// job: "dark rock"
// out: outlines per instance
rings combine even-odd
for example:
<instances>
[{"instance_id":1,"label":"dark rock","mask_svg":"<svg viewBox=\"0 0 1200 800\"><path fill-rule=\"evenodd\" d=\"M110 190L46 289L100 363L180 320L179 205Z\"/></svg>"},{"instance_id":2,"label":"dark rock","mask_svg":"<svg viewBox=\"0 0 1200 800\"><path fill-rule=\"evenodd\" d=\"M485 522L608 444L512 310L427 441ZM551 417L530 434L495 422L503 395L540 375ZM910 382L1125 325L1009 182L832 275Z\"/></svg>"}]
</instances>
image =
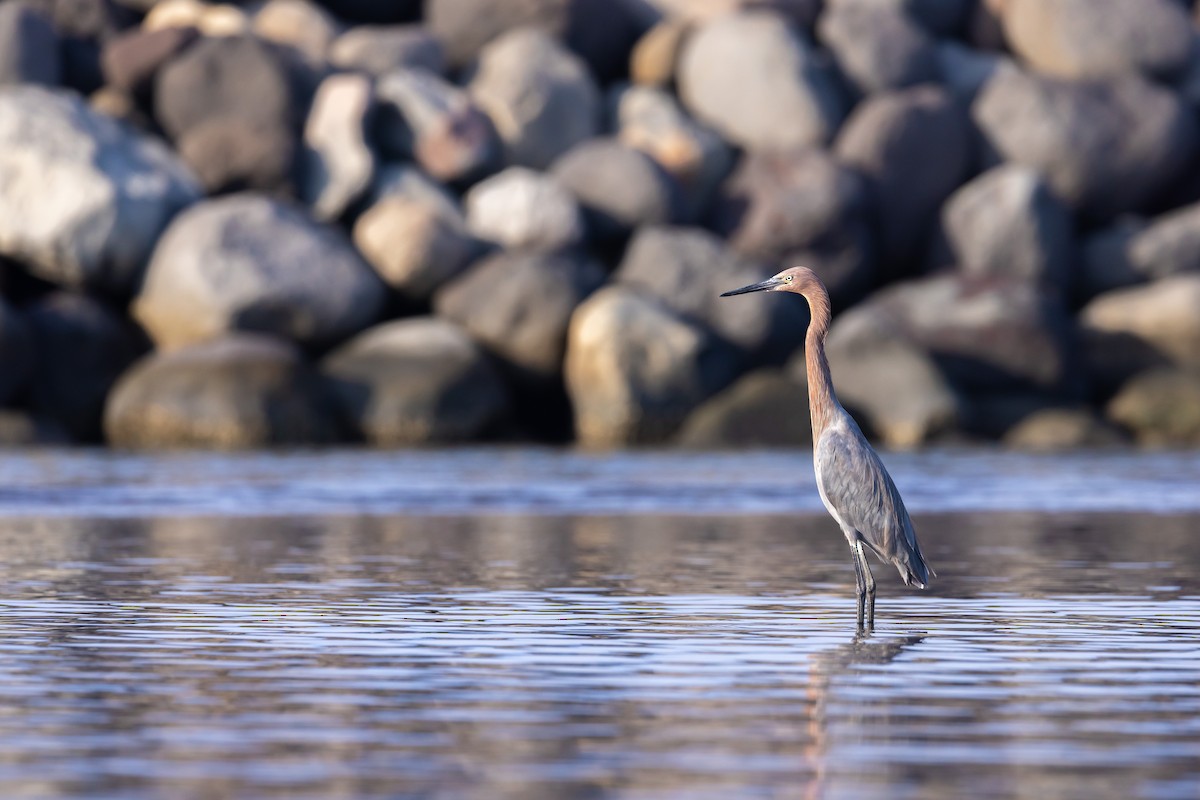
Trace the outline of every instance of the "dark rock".
<instances>
[{"instance_id":1,"label":"dark rock","mask_svg":"<svg viewBox=\"0 0 1200 800\"><path fill-rule=\"evenodd\" d=\"M886 0L889 4L899 7L933 33L943 36L956 34L966 23L974 6L978 0Z\"/></svg>"},{"instance_id":2,"label":"dark rock","mask_svg":"<svg viewBox=\"0 0 1200 800\"><path fill-rule=\"evenodd\" d=\"M0 298L0 405L7 404L24 391L30 375L33 364L32 342L26 323L3 298Z\"/></svg>"},{"instance_id":3,"label":"dark rock","mask_svg":"<svg viewBox=\"0 0 1200 800\"><path fill-rule=\"evenodd\" d=\"M1069 211L1053 194L1034 170L1018 165L1003 165L984 173L962 187L949 198L942 210L942 240L945 245L946 263L976 277L1003 276L1026 280L1057 289L1065 295L1074 272L1075 249L1073 220Z\"/></svg>"},{"instance_id":4,"label":"dark rock","mask_svg":"<svg viewBox=\"0 0 1200 800\"><path fill-rule=\"evenodd\" d=\"M941 83L960 101L970 104L997 71L1005 70L1015 72L1020 68L1008 57L999 53L977 50L954 41L944 41L937 44L937 56L941 77Z\"/></svg>"},{"instance_id":5,"label":"dark rock","mask_svg":"<svg viewBox=\"0 0 1200 800\"><path fill-rule=\"evenodd\" d=\"M678 203L677 188L669 176L648 156L613 139L597 138L577 145L555 162L551 170L553 177L577 198L585 214L591 234L598 240L624 239L637 226L668 224L676 220Z\"/></svg>"},{"instance_id":6,"label":"dark rock","mask_svg":"<svg viewBox=\"0 0 1200 800\"><path fill-rule=\"evenodd\" d=\"M1138 71L1155 76L1169 76L1182 71L1190 56L1194 32L1184 6L1175 0L1007 0L1001 7L1001 18L1008 45L1026 62L1039 72L1067 79L1092 79L1119 76Z\"/></svg>"},{"instance_id":7,"label":"dark rock","mask_svg":"<svg viewBox=\"0 0 1200 800\"><path fill-rule=\"evenodd\" d=\"M428 317L400 320L369 329L326 357L321 367L333 380L334 390L344 414L368 443L385 446L400 446L460 442L477 439L496 426L508 409L507 389L480 350L461 329L447 321Z\"/></svg>"},{"instance_id":8,"label":"dark rock","mask_svg":"<svg viewBox=\"0 0 1200 800\"><path fill-rule=\"evenodd\" d=\"M1171 183L1190 160L1196 143L1197 125L1177 95L1131 75L1105 82L1065 82L1002 69L987 82L973 104L972 113L990 150L989 160L1020 163L1038 170L1064 202L1096 219L1104 220L1118 214L1142 208Z\"/></svg>"},{"instance_id":9,"label":"dark rock","mask_svg":"<svg viewBox=\"0 0 1200 800\"><path fill-rule=\"evenodd\" d=\"M674 442L687 448L706 449L761 447L811 447L812 433L808 410L807 384L802 380L777 370L765 369L747 374L692 412Z\"/></svg>"},{"instance_id":10,"label":"dark rock","mask_svg":"<svg viewBox=\"0 0 1200 800\"><path fill-rule=\"evenodd\" d=\"M439 74L445 72L445 58L442 46L426 27L415 25L363 26L349 29L332 43L329 53L330 64L340 69L362 71L376 77L381 77L397 69L418 68Z\"/></svg>"},{"instance_id":11,"label":"dark rock","mask_svg":"<svg viewBox=\"0 0 1200 800\"><path fill-rule=\"evenodd\" d=\"M304 146L301 157L300 197L309 205L316 219L327 221L338 219L370 186L374 175L375 157L367 139L373 105L372 85L367 77L355 74L335 74L326 78L317 90L304 131Z\"/></svg>"},{"instance_id":12,"label":"dark rock","mask_svg":"<svg viewBox=\"0 0 1200 800\"><path fill-rule=\"evenodd\" d=\"M59 293L44 298L25 312L25 318L37 358L34 362L26 406L35 417L53 422L77 441L93 442L100 439L103 410L108 393L122 372L146 350L146 343L116 312L83 295Z\"/></svg>"},{"instance_id":13,"label":"dark rock","mask_svg":"<svg viewBox=\"0 0 1200 800\"><path fill-rule=\"evenodd\" d=\"M165 354L154 354L136 364L120 380L110 395L105 411L104 425L107 441L117 447L157 449L192 447L238 449L332 443L342 438L326 390L317 375L307 366L295 345L261 335L235 334Z\"/></svg>"},{"instance_id":14,"label":"dark rock","mask_svg":"<svg viewBox=\"0 0 1200 800\"><path fill-rule=\"evenodd\" d=\"M59 40L51 21L46 15L25 4L17 2L0 3L0 85L7 84L33 83L54 86L60 83L62 76L62 66Z\"/></svg>"},{"instance_id":15,"label":"dark rock","mask_svg":"<svg viewBox=\"0 0 1200 800\"><path fill-rule=\"evenodd\" d=\"M469 88L478 105L489 115L502 141L506 164L544 169L573 146L595 135L599 128L601 107L599 91L583 63L546 34L534 29L519 29L503 35L484 48Z\"/></svg>"},{"instance_id":16,"label":"dark rock","mask_svg":"<svg viewBox=\"0 0 1200 800\"><path fill-rule=\"evenodd\" d=\"M496 133L487 116L473 103L467 93L432 72L418 68L395 70L381 79L376 86L376 97L379 107L379 138L392 154L414 158L431 177L445 181L468 180L483 173L499 154Z\"/></svg>"},{"instance_id":17,"label":"dark rock","mask_svg":"<svg viewBox=\"0 0 1200 800\"><path fill-rule=\"evenodd\" d=\"M748 149L785 149L822 144L831 139L843 117L845 102L835 84L819 63L814 51L781 17L764 11L718 17L705 23L689 36L681 57L677 78L681 97L686 107L699 119L715 127L728 141Z\"/></svg>"},{"instance_id":18,"label":"dark rock","mask_svg":"<svg viewBox=\"0 0 1200 800\"><path fill-rule=\"evenodd\" d=\"M1178 364L1200 367L1200 272L1165 278L1146 285L1114 290L1099 295L1086 305L1080 313L1080 321L1085 333L1132 337L1147 346L1154 352ZM1152 366L1152 359L1146 366Z\"/></svg>"},{"instance_id":19,"label":"dark rock","mask_svg":"<svg viewBox=\"0 0 1200 800\"><path fill-rule=\"evenodd\" d=\"M321 0L321 4L327 8L339 19L348 21L381 24L409 22L416 20L422 14L423 0L391 0L384 2L377 0Z\"/></svg>"},{"instance_id":20,"label":"dark rock","mask_svg":"<svg viewBox=\"0 0 1200 800\"><path fill-rule=\"evenodd\" d=\"M577 257L561 256L499 254L483 261L438 292L434 305L438 314L459 324L477 341L511 367L518 378L543 383L560 376L566 345L568 324L575 309L587 296L604 282L605 274L595 264Z\"/></svg>"},{"instance_id":21,"label":"dark rock","mask_svg":"<svg viewBox=\"0 0 1200 800\"><path fill-rule=\"evenodd\" d=\"M857 107L836 139L836 155L844 163L855 168L868 178L878 199L885 280L894 277L918 257L934 225L940 205L967 177L973 165L972 134L968 117L943 89L929 86L871 96Z\"/></svg>"},{"instance_id":22,"label":"dark rock","mask_svg":"<svg viewBox=\"0 0 1200 800\"><path fill-rule=\"evenodd\" d=\"M338 231L318 225L295 208L258 195L244 194L199 203L177 217L159 242L132 311L161 349L172 349L239 330L275 334L313 347L325 347L361 330L377 318L384 302L384 285Z\"/></svg>"},{"instance_id":23,"label":"dark rock","mask_svg":"<svg viewBox=\"0 0 1200 800\"><path fill-rule=\"evenodd\" d=\"M935 439L957 428L962 415L960 399L924 346L896 335L895 329L879 320L876 311L867 304L850 310L839 316L831 329L827 345L827 354L838 398L860 422L891 448L910 448ZM790 366L794 375L805 374L805 353L798 352Z\"/></svg>"},{"instance_id":24,"label":"dark rock","mask_svg":"<svg viewBox=\"0 0 1200 800\"><path fill-rule=\"evenodd\" d=\"M63 445L70 443L69 435L53 422L37 418L23 411L4 409L0 409L0 447L13 447L26 448L34 446Z\"/></svg>"},{"instance_id":25,"label":"dark rock","mask_svg":"<svg viewBox=\"0 0 1200 800\"><path fill-rule=\"evenodd\" d=\"M519 167L510 168L472 187L465 199L468 228L475 236L495 243L507 249L541 252L549 252L566 249L581 242L585 231L581 211L573 196L554 177Z\"/></svg>"},{"instance_id":26,"label":"dark rock","mask_svg":"<svg viewBox=\"0 0 1200 800\"><path fill-rule=\"evenodd\" d=\"M564 373L575 416L577 439L582 445L603 447L664 442L672 437L695 408L735 377L736 367L730 352L699 327L686 322L650 298L629 287L609 286L596 291L574 312L569 329Z\"/></svg>"},{"instance_id":27,"label":"dark rock","mask_svg":"<svg viewBox=\"0 0 1200 800\"><path fill-rule=\"evenodd\" d=\"M1200 371L1164 369L1148 372L1138 376L1125 385L1107 406L1106 413L1112 421L1132 431L1139 443L1150 446L1182 448L1200 445Z\"/></svg>"},{"instance_id":28,"label":"dark rock","mask_svg":"<svg viewBox=\"0 0 1200 800\"><path fill-rule=\"evenodd\" d=\"M148 96L152 88L154 79L162 67L176 57L197 40L199 33L193 28L173 27L156 30L134 29L116 36L105 44L102 53L102 66L106 80L110 84L137 96Z\"/></svg>"},{"instance_id":29,"label":"dark rock","mask_svg":"<svg viewBox=\"0 0 1200 800\"><path fill-rule=\"evenodd\" d=\"M614 278L620 283L656 297L667 308L686 319L704 325L738 348L751 362L780 363L802 340L806 323L802 300L792 303L764 295L740 297L733 301L718 297L722 292L762 280L775 272L769 268L739 258L730 253L716 236L701 229L645 227L635 235Z\"/></svg>"},{"instance_id":30,"label":"dark rock","mask_svg":"<svg viewBox=\"0 0 1200 800\"><path fill-rule=\"evenodd\" d=\"M1150 222L1123 220L1111 228L1095 233L1086 240L1083 255L1083 268L1080 280L1080 296L1089 298L1106 291L1186 273L1200 272L1200 204L1194 204L1167 213Z\"/></svg>"},{"instance_id":31,"label":"dark rock","mask_svg":"<svg viewBox=\"0 0 1200 800\"><path fill-rule=\"evenodd\" d=\"M1003 443L1014 449L1039 452L1048 452L1117 447L1127 443L1127 439L1121 431L1097 416L1092 410L1084 408L1049 408L1031 414L1006 433Z\"/></svg>"},{"instance_id":32,"label":"dark rock","mask_svg":"<svg viewBox=\"0 0 1200 800\"><path fill-rule=\"evenodd\" d=\"M934 38L902 10L894 5L882 5L871 0L842 1L831 5L821 17L817 29L820 39L832 52L842 72L861 94L900 89L940 79L940 72Z\"/></svg>"},{"instance_id":33,"label":"dark rock","mask_svg":"<svg viewBox=\"0 0 1200 800\"><path fill-rule=\"evenodd\" d=\"M592 74L603 84L625 77L635 44L657 18L656 14L646 7L644 0L571 0L564 39L572 51L580 55L588 65Z\"/></svg>"},{"instance_id":34,"label":"dark rock","mask_svg":"<svg viewBox=\"0 0 1200 800\"><path fill-rule=\"evenodd\" d=\"M179 155L199 179L206 192L213 194L246 190L259 190L285 196L292 194L296 174L297 142L293 133L279 126L258 127L237 117L217 117L189 129L178 142Z\"/></svg>"},{"instance_id":35,"label":"dark rock","mask_svg":"<svg viewBox=\"0 0 1200 800\"><path fill-rule=\"evenodd\" d=\"M161 142L134 132L88 108L77 95L31 87L0 88L0 187L0 254L22 261L36 276L63 286L95 288L118 294L130 292L143 267L153 245L172 215L197 197L200 190L190 173Z\"/></svg>"},{"instance_id":36,"label":"dark rock","mask_svg":"<svg viewBox=\"0 0 1200 800\"><path fill-rule=\"evenodd\" d=\"M814 269L821 277L839 307L857 301L871 285L874 274L874 238L871 225L871 208L862 178L818 149L785 151L746 155L722 188L713 212L712 225L736 253L767 263L777 270L800 264Z\"/></svg>"},{"instance_id":37,"label":"dark rock","mask_svg":"<svg viewBox=\"0 0 1200 800\"><path fill-rule=\"evenodd\" d=\"M462 221L449 217L435 204L401 195L386 196L365 211L355 223L353 234L358 249L386 283L408 298L420 302L428 301L435 290L462 272L481 249L479 243L468 234Z\"/></svg>"}]
</instances>

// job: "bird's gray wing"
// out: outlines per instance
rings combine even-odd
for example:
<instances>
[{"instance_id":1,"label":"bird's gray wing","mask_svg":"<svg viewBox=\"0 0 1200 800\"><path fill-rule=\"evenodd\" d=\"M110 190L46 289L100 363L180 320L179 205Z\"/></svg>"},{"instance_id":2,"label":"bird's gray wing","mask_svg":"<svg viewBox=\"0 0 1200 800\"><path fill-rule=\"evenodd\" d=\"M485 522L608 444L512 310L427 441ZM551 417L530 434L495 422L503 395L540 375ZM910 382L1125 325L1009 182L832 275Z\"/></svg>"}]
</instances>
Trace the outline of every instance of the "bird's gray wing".
<instances>
[{"instance_id":1,"label":"bird's gray wing","mask_svg":"<svg viewBox=\"0 0 1200 800\"><path fill-rule=\"evenodd\" d=\"M879 457L855 426L828 428L821 437L816 450L817 473L825 496L841 523L858 531L864 542L883 559L894 563L908 582L910 578L922 585L928 582L927 567L921 554L912 522L894 483Z\"/></svg>"}]
</instances>

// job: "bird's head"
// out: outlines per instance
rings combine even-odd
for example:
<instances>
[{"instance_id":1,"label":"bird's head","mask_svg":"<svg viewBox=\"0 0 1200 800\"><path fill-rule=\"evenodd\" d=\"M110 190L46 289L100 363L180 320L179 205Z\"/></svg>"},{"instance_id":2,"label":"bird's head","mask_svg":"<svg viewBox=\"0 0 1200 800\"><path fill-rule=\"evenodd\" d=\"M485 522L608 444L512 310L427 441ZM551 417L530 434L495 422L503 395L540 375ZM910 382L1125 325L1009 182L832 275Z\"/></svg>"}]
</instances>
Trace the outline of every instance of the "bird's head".
<instances>
[{"instance_id":1,"label":"bird's head","mask_svg":"<svg viewBox=\"0 0 1200 800\"><path fill-rule=\"evenodd\" d=\"M725 297L760 291L780 291L804 294L812 287L820 285L820 281L815 272L807 267L798 266L786 269L763 281L723 293L720 297Z\"/></svg>"}]
</instances>

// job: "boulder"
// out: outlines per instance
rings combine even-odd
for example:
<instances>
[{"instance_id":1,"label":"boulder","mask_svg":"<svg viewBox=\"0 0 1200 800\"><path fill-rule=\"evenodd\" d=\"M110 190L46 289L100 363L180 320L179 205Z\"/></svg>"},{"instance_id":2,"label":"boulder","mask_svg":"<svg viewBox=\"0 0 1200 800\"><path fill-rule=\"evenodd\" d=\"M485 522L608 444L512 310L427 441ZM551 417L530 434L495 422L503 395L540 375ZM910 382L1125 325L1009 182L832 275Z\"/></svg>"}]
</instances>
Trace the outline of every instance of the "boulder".
<instances>
[{"instance_id":1,"label":"boulder","mask_svg":"<svg viewBox=\"0 0 1200 800\"><path fill-rule=\"evenodd\" d=\"M843 1L831 4L820 18L817 28L818 37L830 50L842 72L859 93L865 94L898 89L938 80L940 76L935 39L920 25L895 4L881 4L872 0Z\"/></svg>"},{"instance_id":2,"label":"boulder","mask_svg":"<svg viewBox=\"0 0 1200 800\"><path fill-rule=\"evenodd\" d=\"M311 67L320 71L325 68L331 45L340 32L341 25L330 13L316 3L309 0L267 0L254 8L251 23L252 32L261 39L291 48L302 56Z\"/></svg>"},{"instance_id":3,"label":"boulder","mask_svg":"<svg viewBox=\"0 0 1200 800\"><path fill-rule=\"evenodd\" d=\"M520 380L530 383L545 383L561 375L569 321L576 307L605 281L605 274L596 264L578 257L529 254L497 254L481 262L439 291L433 304L438 314L460 325L480 344L503 361Z\"/></svg>"},{"instance_id":4,"label":"boulder","mask_svg":"<svg viewBox=\"0 0 1200 800\"><path fill-rule=\"evenodd\" d=\"M863 179L821 150L806 148L797 150L747 154L723 186L712 212L712 225L736 253L766 263L778 271L790 266L803 265L814 269L826 284L837 306L846 306L861 298L871 285L875 271L872 208Z\"/></svg>"},{"instance_id":5,"label":"boulder","mask_svg":"<svg viewBox=\"0 0 1200 800\"><path fill-rule=\"evenodd\" d=\"M1132 432L1139 443L1150 446L1179 448L1200 446L1200 372L1193 370L1159 369L1137 376L1123 387L1105 408L1108 418Z\"/></svg>"},{"instance_id":6,"label":"boulder","mask_svg":"<svg viewBox=\"0 0 1200 800\"><path fill-rule=\"evenodd\" d=\"M506 388L482 352L459 327L445 320L426 317L400 320L369 329L330 354L322 363L322 369L332 380L333 390L345 417L368 443L383 446L402 446L472 441L488 433L506 414L508 403Z\"/></svg>"},{"instance_id":7,"label":"boulder","mask_svg":"<svg viewBox=\"0 0 1200 800\"><path fill-rule=\"evenodd\" d=\"M434 204L398 194L386 197L370 207L356 221L353 232L354 241L359 250L387 284L409 299L420 302L428 301L435 290L465 269L480 249L479 243L467 233L462 222L448 216Z\"/></svg>"},{"instance_id":8,"label":"boulder","mask_svg":"<svg viewBox=\"0 0 1200 800\"><path fill-rule=\"evenodd\" d=\"M837 396L864 427L891 448L912 448L957 429L962 413L959 396L924 347L910 339L897 336L894 328L880 321L869 304L851 309L838 317L831 329L827 343L827 355ZM799 352L792 361L791 372L795 375L805 374L805 352Z\"/></svg>"},{"instance_id":9,"label":"boulder","mask_svg":"<svg viewBox=\"0 0 1200 800\"><path fill-rule=\"evenodd\" d=\"M574 410L577 439L582 445L607 447L634 444L662 443L673 436L699 404L729 383L737 370L729 351L699 327L685 321L652 299L626 286L608 286L592 294L573 314L569 328L565 367L566 384Z\"/></svg>"},{"instance_id":10,"label":"boulder","mask_svg":"<svg viewBox=\"0 0 1200 800\"><path fill-rule=\"evenodd\" d=\"M132 308L134 317L144 326L160 349L170 350L237 330L275 334L312 347L327 346L363 329L376 318L384 303L384 285L339 232L316 224L294 207L259 195L245 194L201 202L176 218L160 240Z\"/></svg>"},{"instance_id":11,"label":"boulder","mask_svg":"<svg viewBox=\"0 0 1200 800\"><path fill-rule=\"evenodd\" d=\"M83 295L59 292L44 297L26 310L24 316L35 357L25 406L36 418L52 422L77 441L99 442L105 401L116 379L147 349L144 341L121 316L98 301Z\"/></svg>"},{"instance_id":12,"label":"boulder","mask_svg":"<svg viewBox=\"0 0 1200 800\"><path fill-rule=\"evenodd\" d=\"M430 176L443 181L468 180L484 172L497 155L496 133L490 121L465 92L434 73L421 68L407 68L392 71L379 80L376 91L379 108L378 133L382 144L394 155L413 157Z\"/></svg>"},{"instance_id":13,"label":"boulder","mask_svg":"<svg viewBox=\"0 0 1200 800\"><path fill-rule=\"evenodd\" d=\"M783 149L822 144L830 140L845 114L845 101L832 77L822 68L814 50L784 19L772 13L756 12L717 17L701 25L690 35L681 55L677 77L681 99L694 115L720 132L729 141L747 149Z\"/></svg>"},{"instance_id":14,"label":"boulder","mask_svg":"<svg viewBox=\"0 0 1200 800\"><path fill-rule=\"evenodd\" d=\"M807 385L804 380L774 369L763 369L749 373L699 407L691 414L675 439L677 445L695 449L741 449L749 447L809 447L813 443L808 407Z\"/></svg>"},{"instance_id":15,"label":"boulder","mask_svg":"<svg viewBox=\"0 0 1200 800\"><path fill-rule=\"evenodd\" d=\"M24 3L11 2L0 4L0 85L32 83L55 87L62 81L62 59L58 36L49 17Z\"/></svg>"},{"instance_id":16,"label":"boulder","mask_svg":"<svg viewBox=\"0 0 1200 800\"><path fill-rule=\"evenodd\" d=\"M1189 162L1196 145L1196 123L1177 94L1132 75L1101 82L1066 82L1010 70L1000 70L983 86L972 107L972 115L983 135L989 160L1013 162L1029 166L1041 173L1059 197L1091 218L1102 220L1143 207L1163 191Z\"/></svg>"},{"instance_id":17,"label":"boulder","mask_svg":"<svg viewBox=\"0 0 1200 800\"><path fill-rule=\"evenodd\" d=\"M804 303L798 298L779 298L760 294L731 299L718 297L723 292L759 281L773 274L774 270L734 256L714 234L698 229L649 226L638 230L613 278L619 283L655 297L663 306L692 323L703 325L740 350L743 358L751 362L780 363L802 341L806 323Z\"/></svg>"},{"instance_id":18,"label":"boulder","mask_svg":"<svg viewBox=\"0 0 1200 800\"><path fill-rule=\"evenodd\" d=\"M469 191L465 199L467 222L470 231L479 238L493 242L507 249L546 252L561 250L581 243L585 230L580 209L572 194L563 187L556 178L521 167L511 167L477 184Z\"/></svg>"},{"instance_id":19,"label":"boulder","mask_svg":"<svg viewBox=\"0 0 1200 800\"><path fill-rule=\"evenodd\" d=\"M0 296L0 405L8 404L25 390L33 364L32 341L25 320Z\"/></svg>"},{"instance_id":20,"label":"boulder","mask_svg":"<svg viewBox=\"0 0 1200 800\"><path fill-rule=\"evenodd\" d=\"M260 127L236 117L223 116L201 123L185 132L177 143L179 155L196 176L207 193L212 194L245 190L261 190L285 195L291 193L297 158L297 140L291 132L277 126Z\"/></svg>"},{"instance_id":21,"label":"boulder","mask_svg":"<svg viewBox=\"0 0 1200 800\"><path fill-rule=\"evenodd\" d=\"M341 434L325 388L294 345L265 336L240 333L166 353L156 353L137 363L123 375L109 397L103 417L107 441L116 447L147 449L186 448L254 449L263 447L326 444L339 440Z\"/></svg>"},{"instance_id":22,"label":"boulder","mask_svg":"<svg viewBox=\"0 0 1200 800\"><path fill-rule=\"evenodd\" d=\"M637 226L668 224L676 220L678 202L677 187L668 174L647 155L612 138L597 138L578 144L554 163L550 173L560 184L574 195L580 204L593 237L600 240L624 240Z\"/></svg>"},{"instance_id":23,"label":"boulder","mask_svg":"<svg viewBox=\"0 0 1200 800\"><path fill-rule=\"evenodd\" d=\"M506 32L517 28L534 28L554 36L562 36L568 28L572 0L448 0L426 0L425 21L430 30L442 45L450 65L456 67L466 66L479 56L486 45Z\"/></svg>"},{"instance_id":24,"label":"boulder","mask_svg":"<svg viewBox=\"0 0 1200 800\"><path fill-rule=\"evenodd\" d=\"M685 113L671 94L663 90L634 86L614 92L612 113L617 129L617 137L621 142L650 156L671 176L680 190L680 217L685 221L697 221L702 217L721 182L727 175L734 162L731 148L711 129L694 121Z\"/></svg>"},{"instance_id":25,"label":"boulder","mask_svg":"<svg viewBox=\"0 0 1200 800\"><path fill-rule=\"evenodd\" d=\"M392 26L361 26L352 28L341 34L332 44L329 51L329 61L336 69L362 71L377 78L398 70L416 68L439 74L446 70L445 57L442 46L427 28L417 25L396 25Z\"/></svg>"},{"instance_id":26,"label":"boulder","mask_svg":"<svg viewBox=\"0 0 1200 800\"><path fill-rule=\"evenodd\" d=\"M350 205L364 193L371 183L375 166L375 159L367 138L373 103L372 84L367 77L356 74L335 74L326 78L318 89L305 127L301 157L300 197L311 207L314 216L319 220L330 221L341 217Z\"/></svg>"},{"instance_id":27,"label":"boulder","mask_svg":"<svg viewBox=\"0 0 1200 800\"><path fill-rule=\"evenodd\" d=\"M200 190L191 174L160 141L129 130L113 120L91 111L76 95L32 87L0 88L0 187L0 255L21 260L36 276L63 286L96 288L119 294L128 293L138 277L154 243L174 213L196 199Z\"/></svg>"},{"instance_id":28,"label":"boulder","mask_svg":"<svg viewBox=\"0 0 1200 800\"><path fill-rule=\"evenodd\" d=\"M954 273L897 284L877 293L854 309L854 315L868 317L881 332L910 342L932 355L936 364L957 389L971 393L1038 390L1048 394L1074 395L1080 387L1073 359L1074 329L1060 301L1029 282L1012 279L991 278L984 280Z\"/></svg>"},{"instance_id":29,"label":"boulder","mask_svg":"<svg viewBox=\"0 0 1200 800\"><path fill-rule=\"evenodd\" d=\"M1079 287L1081 296L1087 298L1115 289L1182 274L1200 272L1200 204L1193 204L1169 212L1151 221L1122 220L1112 227L1093 234L1085 241Z\"/></svg>"},{"instance_id":30,"label":"boulder","mask_svg":"<svg viewBox=\"0 0 1200 800\"><path fill-rule=\"evenodd\" d=\"M873 95L860 104L845 124L835 144L838 159L866 175L877 197L885 280L893 277L916 259L933 228L942 203L966 179L973 165L972 132L966 115L945 90L929 85L896 92Z\"/></svg>"},{"instance_id":31,"label":"boulder","mask_svg":"<svg viewBox=\"0 0 1200 800\"><path fill-rule=\"evenodd\" d=\"M588 72L585 64L549 36L535 29L525 28L504 34L486 46L480 55L478 66L469 86L471 94L492 120L502 142L506 164L543 169L576 144L595 135L599 127L601 107L599 91Z\"/></svg>"},{"instance_id":32,"label":"boulder","mask_svg":"<svg viewBox=\"0 0 1200 800\"><path fill-rule=\"evenodd\" d=\"M1097 416L1092 410L1084 408L1048 408L1029 415L1006 433L1004 437L1004 444L1013 449L1038 452L1050 452L1117 447L1127 443L1125 435L1116 427Z\"/></svg>"},{"instance_id":33,"label":"boulder","mask_svg":"<svg viewBox=\"0 0 1200 800\"><path fill-rule=\"evenodd\" d=\"M152 90L154 79L162 67L176 57L199 38L199 31L190 27L172 27L156 30L137 28L123 33L106 42L102 52L102 66L107 83L141 98L147 98Z\"/></svg>"},{"instance_id":34,"label":"boulder","mask_svg":"<svg viewBox=\"0 0 1200 800\"><path fill-rule=\"evenodd\" d=\"M1132 337L1175 363L1200 367L1200 272L1165 278L1146 285L1114 290L1099 295L1086 305L1080 313L1080 323L1087 334L1122 335Z\"/></svg>"},{"instance_id":35,"label":"boulder","mask_svg":"<svg viewBox=\"0 0 1200 800\"><path fill-rule=\"evenodd\" d=\"M944 247L946 265L956 266L966 274L978 277L1005 276L1033 282L1065 293L1074 274L1075 245L1073 220L1070 212L1033 169L1016 164L1006 164L985 172L962 187L947 200L941 211L942 229L940 239Z\"/></svg>"},{"instance_id":36,"label":"boulder","mask_svg":"<svg viewBox=\"0 0 1200 800\"><path fill-rule=\"evenodd\" d=\"M1006 0L1001 7L1001 20L1007 42L1013 51L1038 72L1065 79L1090 80L1140 72L1153 76L1172 76L1183 70L1190 56L1193 35L1191 22L1183 5L1175 0Z\"/></svg>"},{"instance_id":37,"label":"boulder","mask_svg":"<svg viewBox=\"0 0 1200 800\"><path fill-rule=\"evenodd\" d=\"M456 198L443 186L430 178L418 168L403 162L382 163L376 171L372 185L368 191L367 204L374 204L388 197L399 197L429 206L437 211L438 216L453 224L465 227L465 218Z\"/></svg>"}]
</instances>

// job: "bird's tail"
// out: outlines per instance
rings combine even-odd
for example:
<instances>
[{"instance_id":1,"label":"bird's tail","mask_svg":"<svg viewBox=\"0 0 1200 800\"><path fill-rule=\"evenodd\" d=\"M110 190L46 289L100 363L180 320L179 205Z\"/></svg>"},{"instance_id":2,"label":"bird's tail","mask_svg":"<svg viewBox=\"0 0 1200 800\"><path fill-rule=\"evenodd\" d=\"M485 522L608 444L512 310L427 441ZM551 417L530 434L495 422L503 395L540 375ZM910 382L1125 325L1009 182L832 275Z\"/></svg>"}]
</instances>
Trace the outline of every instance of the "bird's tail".
<instances>
[{"instance_id":1,"label":"bird's tail","mask_svg":"<svg viewBox=\"0 0 1200 800\"><path fill-rule=\"evenodd\" d=\"M923 589L927 588L931 577L936 577L936 572L928 565L923 556L918 550L907 559L897 564L899 573L907 586L913 586Z\"/></svg>"}]
</instances>

